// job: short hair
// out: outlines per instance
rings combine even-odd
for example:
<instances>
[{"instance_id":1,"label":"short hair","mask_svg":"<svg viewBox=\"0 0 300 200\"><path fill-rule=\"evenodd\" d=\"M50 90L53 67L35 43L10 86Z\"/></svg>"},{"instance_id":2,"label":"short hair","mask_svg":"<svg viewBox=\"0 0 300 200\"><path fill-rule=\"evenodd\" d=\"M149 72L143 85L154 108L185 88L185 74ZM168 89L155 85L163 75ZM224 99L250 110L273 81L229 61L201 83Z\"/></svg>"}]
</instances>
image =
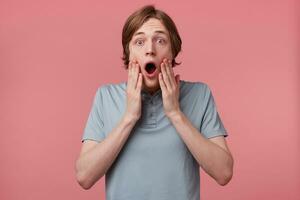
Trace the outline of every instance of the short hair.
<instances>
[{"instance_id":1,"label":"short hair","mask_svg":"<svg viewBox=\"0 0 300 200\"><path fill-rule=\"evenodd\" d=\"M161 21L169 33L171 45L172 55L173 56L172 65L173 67L182 63L176 63L175 59L178 54L181 50L181 45L182 43L181 38L178 32L175 24L171 18L164 12L155 8L153 5L147 5L137 10L128 17L123 27L122 36L123 55L122 59L124 63L126 69L128 69L130 51L129 50L129 44L134 34L145 22L151 18L155 18Z\"/></svg>"}]
</instances>

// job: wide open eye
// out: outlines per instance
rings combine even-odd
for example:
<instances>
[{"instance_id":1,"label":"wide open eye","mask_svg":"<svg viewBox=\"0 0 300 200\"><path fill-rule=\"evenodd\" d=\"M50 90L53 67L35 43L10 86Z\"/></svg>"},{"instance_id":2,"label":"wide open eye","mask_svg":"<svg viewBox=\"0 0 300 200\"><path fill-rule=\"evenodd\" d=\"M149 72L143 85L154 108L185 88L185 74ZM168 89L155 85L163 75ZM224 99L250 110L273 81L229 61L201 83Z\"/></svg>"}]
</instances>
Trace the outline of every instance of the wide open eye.
<instances>
[{"instance_id":1,"label":"wide open eye","mask_svg":"<svg viewBox=\"0 0 300 200\"><path fill-rule=\"evenodd\" d=\"M144 41L139 39L140 40L136 40L135 43L136 45L140 46L144 44Z\"/></svg>"},{"instance_id":2,"label":"wide open eye","mask_svg":"<svg viewBox=\"0 0 300 200\"><path fill-rule=\"evenodd\" d=\"M156 69L156 67L154 63L150 63L146 64L146 68L145 66L146 71L150 74L154 72Z\"/></svg>"},{"instance_id":3,"label":"wide open eye","mask_svg":"<svg viewBox=\"0 0 300 200\"><path fill-rule=\"evenodd\" d=\"M165 40L161 38L160 38L156 40L158 41L157 42L160 44L165 44Z\"/></svg>"}]
</instances>

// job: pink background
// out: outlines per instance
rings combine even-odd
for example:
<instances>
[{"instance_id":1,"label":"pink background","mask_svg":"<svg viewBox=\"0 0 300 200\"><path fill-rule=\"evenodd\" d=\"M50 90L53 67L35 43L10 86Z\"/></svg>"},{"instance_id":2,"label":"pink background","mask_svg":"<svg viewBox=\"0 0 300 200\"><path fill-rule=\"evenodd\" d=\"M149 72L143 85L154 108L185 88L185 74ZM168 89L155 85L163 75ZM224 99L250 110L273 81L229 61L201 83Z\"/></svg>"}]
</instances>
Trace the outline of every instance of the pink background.
<instances>
[{"instance_id":1,"label":"pink background","mask_svg":"<svg viewBox=\"0 0 300 200\"><path fill-rule=\"evenodd\" d=\"M101 84L118 82L127 80L127 73L122 67L121 29L129 14L150 1L134 1L130 3L91 1L33 1L2 0L0 4L0 114L1 120L0 163L0 199L6 200L61 199L105 199L104 178L99 181L88 191L82 189L76 181L74 166L81 147L81 137L96 90ZM291 0L259 1L232 0L228 1L191 1L184 3L172 3L165 1L150 2L166 12L174 19L183 40L183 49L178 60L183 63L174 69L185 80L205 82L211 87L222 119L229 134L227 141L235 159L234 176L230 183L224 187L220 186L201 169L201 200L221 199L225 200L282 199L300 199L300 184L299 89L300 72L299 65L299 29L297 20L299 12L296 2Z\"/></svg>"}]
</instances>

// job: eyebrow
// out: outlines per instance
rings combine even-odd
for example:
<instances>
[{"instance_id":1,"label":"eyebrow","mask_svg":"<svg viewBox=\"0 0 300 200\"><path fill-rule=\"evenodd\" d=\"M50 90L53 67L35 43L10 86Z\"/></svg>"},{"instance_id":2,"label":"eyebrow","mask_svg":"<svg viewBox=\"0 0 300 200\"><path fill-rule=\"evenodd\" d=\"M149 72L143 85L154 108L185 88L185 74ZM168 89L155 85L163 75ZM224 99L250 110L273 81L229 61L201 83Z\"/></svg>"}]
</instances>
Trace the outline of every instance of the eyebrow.
<instances>
[{"instance_id":1,"label":"eyebrow","mask_svg":"<svg viewBox=\"0 0 300 200\"><path fill-rule=\"evenodd\" d=\"M153 33L159 33L163 34L167 36L167 33L166 32L161 30L158 30ZM144 32L138 32L133 35L133 36L145 34Z\"/></svg>"}]
</instances>

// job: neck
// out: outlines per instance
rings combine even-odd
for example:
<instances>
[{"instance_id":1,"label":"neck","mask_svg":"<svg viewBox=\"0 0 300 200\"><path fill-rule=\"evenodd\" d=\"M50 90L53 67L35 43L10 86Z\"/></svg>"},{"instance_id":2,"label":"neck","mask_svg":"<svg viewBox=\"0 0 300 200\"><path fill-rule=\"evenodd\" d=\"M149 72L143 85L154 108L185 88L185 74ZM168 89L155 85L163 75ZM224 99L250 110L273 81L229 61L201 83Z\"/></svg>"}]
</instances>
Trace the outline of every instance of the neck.
<instances>
[{"instance_id":1,"label":"neck","mask_svg":"<svg viewBox=\"0 0 300 200\"><path fill-rule=\"evenodd\" d=\"M142 88L142 90L146 91L147 92L151 95L152 95L160 89L160 88L159 84L157 87L153 88L148 88L144 85Z\"/></svg>"}]
</instances>

